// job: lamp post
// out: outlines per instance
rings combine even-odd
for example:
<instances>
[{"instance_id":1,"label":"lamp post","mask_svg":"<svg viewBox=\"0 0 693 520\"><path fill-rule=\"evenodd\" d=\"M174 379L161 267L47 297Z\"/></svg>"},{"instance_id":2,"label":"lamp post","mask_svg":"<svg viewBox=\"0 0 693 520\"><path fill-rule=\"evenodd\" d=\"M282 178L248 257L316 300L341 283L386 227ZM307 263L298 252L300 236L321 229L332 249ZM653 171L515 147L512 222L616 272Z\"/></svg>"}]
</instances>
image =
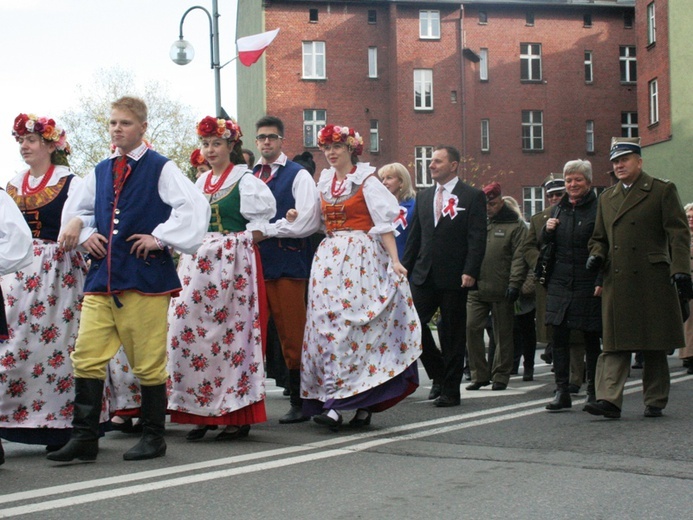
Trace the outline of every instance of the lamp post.
<instances>
[{"instance_id":1,"label":"lamp post","mask_svg":"<svg viewBox=\"0 0 693 520\"><path fill-rule=\"evenodd\" d=\"M217 117L221 117L228 118L221 105L220 76L220 69L230 62L220 65L219 53L218 6L218 0L212 0L212 14L205 8L199 5L191 7L185 11L180 21L179 38L171 47L169 55L173 62L179 65L186 65L193 59L195 54L194 49L190 43L183 38L183 26L186 16L192 11L198 9L204 11L207 16L209 21L210 39L210 66L214 70L215 88L215 105Z\"/></svg>"}]
</instances>

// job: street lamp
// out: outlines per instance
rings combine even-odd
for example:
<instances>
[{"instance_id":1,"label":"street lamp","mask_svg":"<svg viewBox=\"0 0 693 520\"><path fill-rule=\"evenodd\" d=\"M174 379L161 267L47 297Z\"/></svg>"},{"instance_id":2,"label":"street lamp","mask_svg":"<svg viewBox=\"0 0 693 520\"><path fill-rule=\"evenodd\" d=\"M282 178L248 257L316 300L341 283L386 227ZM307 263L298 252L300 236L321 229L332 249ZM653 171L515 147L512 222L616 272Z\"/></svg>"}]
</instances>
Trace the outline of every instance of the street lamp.
<instances>
[{"instance_id":1,"label":"street lamp","mask_svg":"<svg viewBox=\"0 0 693 520\"><path fill-rule=\"evenodd\" d=\"M216 113L217 117L229 118L221 107L220 78L220 71L228 62L220 66L219 54L218 5L218 0L212 0L212 14L202 6L194 6L186 10L181 19L179 33L179 39L172 44L169 55L173 62L179 65L187 65L194 57L195 53L194 49L190 43L183 39L183 25L187 14L194 10L198 9L204 11L207 16L209 21L210 37L210 66L214 70L215 84L215 99Z\"/></svg>"}]
</instances>

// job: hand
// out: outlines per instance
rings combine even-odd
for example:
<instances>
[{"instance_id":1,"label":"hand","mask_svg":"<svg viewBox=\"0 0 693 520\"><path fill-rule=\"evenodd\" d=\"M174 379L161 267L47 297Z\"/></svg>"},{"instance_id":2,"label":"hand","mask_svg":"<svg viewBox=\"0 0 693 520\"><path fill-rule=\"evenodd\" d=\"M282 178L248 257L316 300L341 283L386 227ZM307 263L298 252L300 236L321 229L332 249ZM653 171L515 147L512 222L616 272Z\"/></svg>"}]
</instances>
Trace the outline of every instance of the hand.
<instances>
[{"instance_id":1,"label":"hand","mask_svg":"<svg viewBox=\"0 0 693 520\"><path fill-rule=\"evenodd\" d=\"M601 297L603 288L600 286L595 286L594 296L597 297Z\"/></svg>"},{"instance_id":2,"label":"hand","mask_svg":"<svg viewBox=\"0 0 693 520\"><path fill-rule=\"evenodd\" d=\"M140 258L146 259L148 256L150 251L161 250L156 240L152 235L146 234L134 234L127 239L127 243L134 241L129 254L135 254L135 258Z\"/></svg>"},{"instance_id":3,"label":"hand","mask_svg":"<svg viewBox=\"0 0 693 520\"><path fill-rule=\"evenodd\" d=\"M546 223L546 227L547 231L553 231L557 228L560 223L559 219L557 218L549 218Z\"/></svg>"},{"instance_id":4,"label":"hand","mask_svg":"<svg viewBox=\"0 0 693 520\"><path fill-rule=\"evenodd\" d=\"M464 288L472 288L476 283L476 279L473 277L469 275L463 274L462 276L461 283L461 287Z\"/></svg>"},{"instance_id":5,"label":"hand","mask_svg":"<svg viewBox=\"0 0 693 520\"><path fill-rule=\"evenodd\" d=\"M263 233L263 232L258 230L254 230L253 232L252 230L252 236L253 242L257 244L258 243L266 239L267 238Z\"/></svg>"},{"instance_id":6,"label":"hand","mask_svg":"<svg viewBox=\"0 0 693 520\"><path fill-rule=\"evenodd\" d=\"M587 260L585 267L588 271L595 272L599 270L603 263L603 258L597 256L591 255Z\"/></svg>"},{"instance_id":7,"label":"hand","mask_svg":"<svg viewBox=\"0 0 693 520\"><path fill-rule=\"evenodd\" d=\"M513 303L519 299L520 293L519 289L514 287L508 287L506 290L505 297L508 302Z\"/></svg>"},{"instance_id":8,"label":"hand","mask_svg":"<svg viewBox=\"0 0 693 520\"><path fill-rule=\"evenodd\" d=\"M394 271L397 275L401 277L406 278L406 277L408 273L406 268L398 261L392 263L392 266Z\"/></svg>"},{"instance_id":9,"label":"hand","mask_svg":"<svg viewBox=\"0 0 693 520\"><path fill-rule=\"evenodd\" d=\"M683 301L693 299L693 283L690 275L685 273L677 273L673 275L673 281L676 287L678 294L679 298Z\"/></svg>"},{"instance_id":10,"label":"hand","mask_svg":"<svg viewBox=\"0 0 693 520\"><path fill-rule=\"evenodd\" d=\"M61 228L61 232L58 238L58 243L61 248L66 251L72 251L78 244L79 237L83 224L80 218L75 217L69 221L66 225Z\"/></svg>"},{"instance_id":11,"label":"hand","mask_svg":"<svg viewBox=\"0 0 693 520\"><path fill-rule=\"evenodd\" d=\"M298 213L296 209L289 209L286 214L286 220L289 222L293 222L297 219L298 215Z\"/></svg>"},{"instance_id":12,"label":"hand","mask_svg":"<svg viewBox=\"0 0 693 520\"><path fill-rule=\"evenodd\" d=\"M86 239L82 245L85 249L93 258L100 259L105 257L107 253L106 244L107 246L108 240L104 236L98 233L94 233L87 239Z\"/></svg>"}]
</instances>

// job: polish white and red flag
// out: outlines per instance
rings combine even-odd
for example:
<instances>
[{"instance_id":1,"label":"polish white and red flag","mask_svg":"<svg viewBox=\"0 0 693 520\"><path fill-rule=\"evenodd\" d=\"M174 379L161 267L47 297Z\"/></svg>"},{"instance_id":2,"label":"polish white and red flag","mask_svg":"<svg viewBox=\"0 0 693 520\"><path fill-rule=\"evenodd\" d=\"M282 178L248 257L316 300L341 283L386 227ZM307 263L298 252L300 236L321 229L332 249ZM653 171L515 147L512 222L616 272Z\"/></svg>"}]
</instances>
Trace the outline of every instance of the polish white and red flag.
<instances>
[{"instance_id":1,"label":"polish white and red flag","mask_svg":"<svg viewBox=\"0 0 693 520\"><path fill-rule=\"evenodd\" d=\"M238 56L242 64L246 66L250 66L256 62L275 38L279 32L279 28L262 33L239 38L236 43L237 43Z\"/></svg>"}]
</instances>

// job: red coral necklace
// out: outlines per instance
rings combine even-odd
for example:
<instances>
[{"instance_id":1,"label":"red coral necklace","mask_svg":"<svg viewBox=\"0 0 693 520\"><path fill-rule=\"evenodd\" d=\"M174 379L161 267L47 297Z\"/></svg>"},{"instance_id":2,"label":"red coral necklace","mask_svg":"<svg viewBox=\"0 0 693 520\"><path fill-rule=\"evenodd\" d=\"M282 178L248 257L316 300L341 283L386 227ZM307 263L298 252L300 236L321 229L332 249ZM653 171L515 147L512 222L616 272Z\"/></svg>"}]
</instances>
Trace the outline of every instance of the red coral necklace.
<instances>
[{"instance_id":1,"label":"red coral necklace","mask_svg":"<svg viewBox=\"0 0 693 520\"><path fill-rule=\"evenodd\" d=\"M30 196L43 191L46 186L50 180L55 169L55 165L51 164L47 172L44 174L43 178L37 186L32 188L29 183L30 171L27 171L23 179L22 184L22 192L24 196Z\"/></svg>"},{"instance_id":2,"label":"red coral necklace","mask_svg":"<svg viewBox=\"0 0 693 520\"><path fill-rule=\"evenodd\" d=\"M213 172L210 172L205 181L204 186L204 193L209 194L214 194L221 188L231 172L234 166L232 162L220 176L217 182L212 182Z\"/></svg>"},{"instance_id":3,"label":"red coral necklace","mask_svg":"<svg viewBox=\"0 0 693 520\"><path fill-rule=\"evenodd\" d=\"M346 177L340 181L337 187L337 176L336 171L332 181L331 189L331 193L334 199L341 197L344 193L346 189L346 186L344 186L346 179ZM353 173L356 169L355 165L349 173Z\"/></svg>"}]
</instances>

